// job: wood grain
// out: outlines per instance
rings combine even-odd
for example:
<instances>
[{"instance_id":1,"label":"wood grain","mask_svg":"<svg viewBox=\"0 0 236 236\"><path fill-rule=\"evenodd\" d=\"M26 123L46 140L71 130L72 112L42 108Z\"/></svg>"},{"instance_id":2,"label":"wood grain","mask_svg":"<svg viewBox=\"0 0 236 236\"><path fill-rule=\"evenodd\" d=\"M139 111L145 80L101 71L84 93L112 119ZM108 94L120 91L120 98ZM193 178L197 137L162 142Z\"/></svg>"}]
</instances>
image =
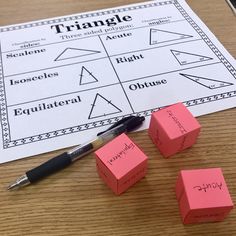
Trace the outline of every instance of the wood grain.
<instances>
[{"instance_id":1,"label":"wood grain","mask_svg":"<svg viewBox=\"0 0 236 236\"><path fill-rule=\"evenodd\" d=\"M117 197L105 186L96 173L94 156L91 155L60 172L36 184L18 191L10 192L6 191L6 186L19 175L61 152L57 151L13 162L0 165L0 236L15 235L102 235L135 235L236 235L236 210L232 211L228 218L224 222L191 225L185 226L181 223L177 203L174 192L175 181L179 170L184 169L215 167L222 167L234 203L236 200L236 108L198 117L203 129L196 145L191 148L176 155L172 158L167 160L162 157L149 139L146 130L130 136L143 150L149 156L149 167L147 176L124 194ZM126 1L84 0L77 1L71 0L64 1L56 0L12 0L8 1L0 1L0 26L34 20L122 5L130 3L141 2L133 0ZM189 0L188 3L235 58L236 55L236 30L235 17L224 0Z\"/></svg>"}]
</instances>

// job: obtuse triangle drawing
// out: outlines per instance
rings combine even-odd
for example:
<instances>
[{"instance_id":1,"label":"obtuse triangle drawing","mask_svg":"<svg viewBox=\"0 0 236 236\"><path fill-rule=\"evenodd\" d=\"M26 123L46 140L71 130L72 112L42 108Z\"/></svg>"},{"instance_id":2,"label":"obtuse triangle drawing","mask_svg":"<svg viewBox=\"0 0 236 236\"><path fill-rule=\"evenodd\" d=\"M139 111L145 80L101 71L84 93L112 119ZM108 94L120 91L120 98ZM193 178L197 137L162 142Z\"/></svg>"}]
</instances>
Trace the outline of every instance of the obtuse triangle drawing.
<instances>
[{"instance_id":1,"label":"obtuse triangle drawing","mask_svg":"<svg viewBox=\"0 0 236 236\"><path fill-rule=\"evenodd\" d=\"M98 81L94 75L86 68L83 65L81 69L80 79L80 83L78 84L83 85L84 85L92 83L98 82Z\"/></svg>"},{"instance_id":2,"label":"obtuse triangle drawing","mask_svg":"<svg viewBox=\"0 0 236 236\"><path fill-rule=\"evenodd\" d=\"M156 44L163 43L171 41L179 40L189 38L194 36L179 33L175 32L168 31L157 29L150 29L150 45L152 45Z\"/></svg>"},{"instance_id":3,"label":"obtuse triangle drawing","mask_svg":"<svg viewBox=\"0 0 236 236\"><path fill-rule=\"evenodd\" d=\"M93 54L100 53L100 51L90 50L86 49L72 48L67 48L53 61L58 61L70 59L80 57L87 56Z\"/></svg>"},{"instance_id":4,"label":"obtuse triangle drawing","mask_svg":"<svg viewBox=\"0 0 236 236\"><path fill-rule=\"evenodd\" d=\"M114 114L122 112L121 110L110 101L101 95L102 94L97 93L93 102L91 111L90 112L88 119L96 118L100 117L104 117L108 115Z\"/></svg>"},{"instance_id":5,"label":"obtuse triangle drawing","mask_svg":"<svg viewBox=\"0 0 236 236\"><path fill-rule=\"evenodd\" d=\"M201 85L210 89L215 89L224 87L233 85L233 83L221 81L207 78L198 76L191 75L180 73L180 75L185 77L186 78L190 79L190 80L195 82Z\"/></svg>"},{"instance_id":6,"label":"obtuse triangle drawing","mask_svg":"<svg viewBox=\"0 0 236 236\"><path fill-rule=\"evenodd\" d=\"M214 59L213 58L197 54L190 53L176 50L171 50L171 52L179 63L180 65L184 65L200 62L210 60Z\"/></svg>"}]
</instances>

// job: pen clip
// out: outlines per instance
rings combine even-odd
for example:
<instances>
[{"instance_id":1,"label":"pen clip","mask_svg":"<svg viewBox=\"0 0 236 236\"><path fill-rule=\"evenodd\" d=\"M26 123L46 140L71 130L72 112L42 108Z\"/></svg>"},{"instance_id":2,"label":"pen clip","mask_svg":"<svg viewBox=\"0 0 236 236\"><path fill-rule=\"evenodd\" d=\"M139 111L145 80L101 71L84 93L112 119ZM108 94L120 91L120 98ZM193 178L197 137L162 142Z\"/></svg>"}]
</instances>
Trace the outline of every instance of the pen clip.
<instances>
[{"instance_id":1,"label":"pen clip","mask_svg":"<svg viewBox=\"0 0 236 236\"><path fill-rule=\"evenodd\" d=\"M133 119L135 116L128 116L130 117L125 117L118 121L112 125L107 129L104 131L98 133L97 136L99 136L108 131L109 130L110 130L128 121L129 120Z\"/></svg>"}]
</instances>

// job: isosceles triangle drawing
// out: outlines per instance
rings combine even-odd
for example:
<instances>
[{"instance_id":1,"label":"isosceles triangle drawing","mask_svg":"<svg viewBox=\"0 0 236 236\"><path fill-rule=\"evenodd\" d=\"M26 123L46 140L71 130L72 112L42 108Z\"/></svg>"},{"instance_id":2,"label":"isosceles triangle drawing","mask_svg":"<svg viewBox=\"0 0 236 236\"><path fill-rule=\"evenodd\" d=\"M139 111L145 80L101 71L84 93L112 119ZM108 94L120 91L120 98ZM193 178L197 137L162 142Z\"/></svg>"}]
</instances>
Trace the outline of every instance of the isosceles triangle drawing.
<instances>
[{"instance_id":1,"label":"isosceles triangle drawing","mask_svg":"<svg viewBox=\"0 0 236 236\"><path fill-rule=\"evenodd\" d=\"M70 59L80 57L86 56L97 53L100 53L100 51L91 50L75 48L67 48L54 60L57 61L58 61Z\"/></svg>"},{"instance_id":2,"label":"isosceles triangle drawing","mask_svg":"<svg viewBox=\"0 0 236 236\"><path fill-rule=\"evenodd\" d=\"M194 36L179 33L175 32L168 31L156 29L150 29L150 45L159 44L159 43L163 43L171 41L179 40L189 38Z\"/></svg>"},{"instance_id":3,"label":"isosceles triangle drawing","mask_svg":"<svg viewBox=\"0 0 236 236\"><path fill-rule=\"evenodd\" d=\"M92 109L91 110L88 118L91 119L93 118L104 117L108 115L114 114L122 112L121 110L110 101L98 93L97 93L95 97L94 101L92 105Z\"/></svg>"},{"instance_id":4,"label":"isosceles triangle drawing","mask_svg":"<svg viewBox=\"0 0 236 236\"><path fill-rule=\"evenodd\" d=\"M83 66L82 67L80 77L80 85L83 85L93 83L98 82L98 81L95 77L88 69Z\"/></svg>"}]
</instances>

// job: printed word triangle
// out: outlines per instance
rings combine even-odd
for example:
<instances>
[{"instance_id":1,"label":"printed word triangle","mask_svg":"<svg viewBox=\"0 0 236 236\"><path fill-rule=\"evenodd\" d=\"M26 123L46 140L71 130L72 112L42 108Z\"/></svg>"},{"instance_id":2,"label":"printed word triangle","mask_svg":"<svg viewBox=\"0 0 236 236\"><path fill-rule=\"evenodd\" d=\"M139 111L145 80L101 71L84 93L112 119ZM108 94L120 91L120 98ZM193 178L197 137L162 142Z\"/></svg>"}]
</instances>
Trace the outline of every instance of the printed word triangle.
<instances>
[{"instance_id":1,"label":"printed word triangle","mask_svg":"<svg viewBox=\"0 0 236 236\"><path fill-rule=\"evenodd\" d=\"M102 117L109 115L121 112L122 111L108 100L101 95L97 93L93 103L92 105L92 109L91 110L88 119Z\"/></svg>"},{"instance_id":2,"label":"printed word triangle","mask_svg":"<svg viewBox=\"0 0 236 236\"><path fill-rule=\"evenodd\" d=\"M100 51L88 50L84 49L72 48L67 48L54 60L57 61L64 60L73 58L85 56L97 53L100 53Z\"/></svg>"},{"instance_id":3,"label":"printed word triangle","mask_svg":"<svg viewBox=\"0 0 236 236\"><path fill-rule=\"evenodd\" d=\"M187 38L192 37L191 35L187 35L179 33L167 31L154 29L150 29L150 45L156 44L163 43L171 41L179 40Z\"/></svg>"},{"instance_id":4,"label":"printed word triangle","mask_svg":"<svg viewBox=\"0 0 236 236\"><path fill-rule=\"evenodd\" d=\"M227 82L211 79L198 76L189 75L180 73L180 75L181 75L201 85L210 89L215 89L224 87L229 86L234 84L232 83Z\"/></svg>"},{"instance_id":5,"label":"printed word triangle","mask_svg":"<svg viewBox=\"0 0 236 236\"><path fill-rule=\"evenodd\" d=\"M195 54L179 51L175 50L171 50L172 53L175 57L179 63L180 65L184 65L193 63L205 61L214 59L206 56Z\"/></svg>"},{"instance_id":6,"label":"printed word triangle","mask_svg":"<svg viewBox=\"0 0 236 236\"><path fill-rule=\"evenodd\" d=\"M91 72L87 70L83 65L82 67L80 77L80 85L90 84L91 83L98 82L98 80L93 76Z\"/></svg>"}]
</instances>

